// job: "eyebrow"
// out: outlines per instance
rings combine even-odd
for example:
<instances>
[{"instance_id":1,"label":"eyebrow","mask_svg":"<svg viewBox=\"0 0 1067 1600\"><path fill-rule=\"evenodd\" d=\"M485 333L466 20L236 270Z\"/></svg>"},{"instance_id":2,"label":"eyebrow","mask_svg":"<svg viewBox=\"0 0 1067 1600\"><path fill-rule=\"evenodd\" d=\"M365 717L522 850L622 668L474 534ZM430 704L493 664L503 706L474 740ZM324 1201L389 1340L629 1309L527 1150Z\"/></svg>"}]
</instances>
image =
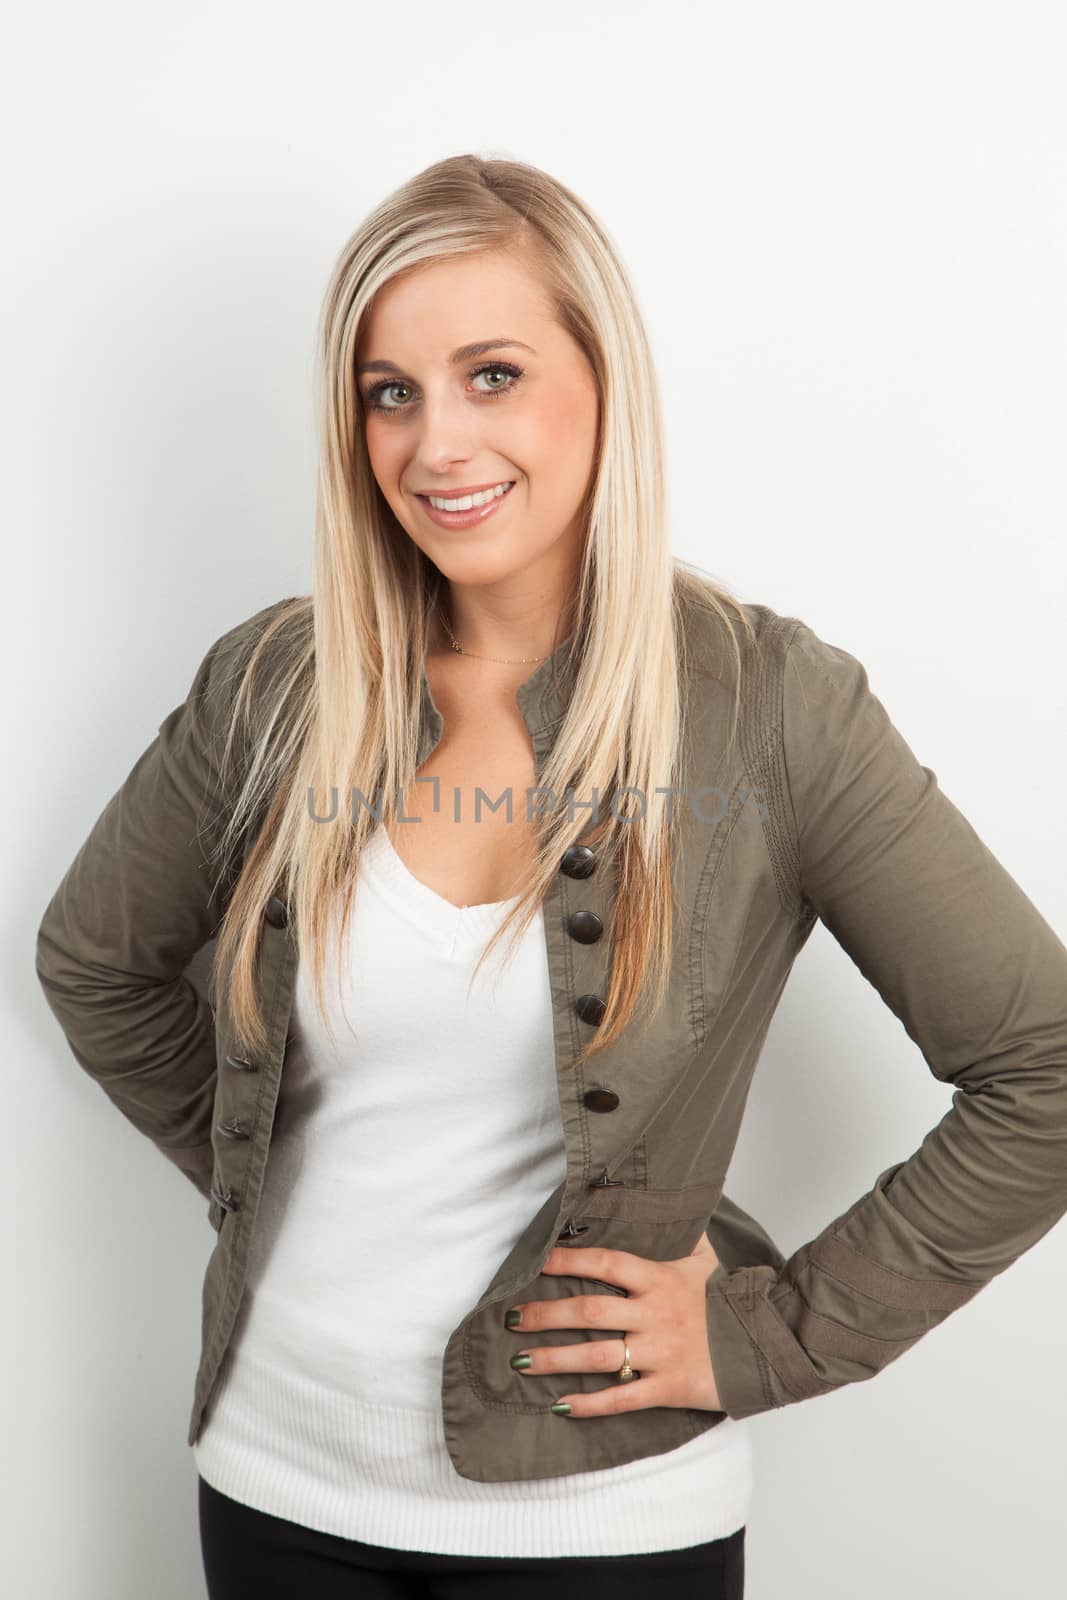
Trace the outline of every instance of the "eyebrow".
<instances>
[{"instance_id":1,"label":"eyebrow","mask_svg":"<svg viewBox=\"0 0 1067 1600\"><path fill-rule=\"evenodd\" d=\"M488 353L494 350L505 347L523 349L534 355L538 354L533 348L521 341L508 337L500 337L464 345L453 352L450 358L450 364L454 366ZM402 369L392 362L384 360L361 363L357 368L357 377L370 372L401 373Z\"/></svg>"}]
</instances>

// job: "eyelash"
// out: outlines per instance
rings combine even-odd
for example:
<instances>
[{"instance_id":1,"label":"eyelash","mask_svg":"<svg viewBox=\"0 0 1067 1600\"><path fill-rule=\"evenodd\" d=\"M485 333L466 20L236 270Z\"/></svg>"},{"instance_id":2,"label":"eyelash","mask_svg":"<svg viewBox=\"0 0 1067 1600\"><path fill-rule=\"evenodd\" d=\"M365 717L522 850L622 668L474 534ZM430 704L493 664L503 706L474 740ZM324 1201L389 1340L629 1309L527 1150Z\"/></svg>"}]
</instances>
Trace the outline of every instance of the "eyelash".
<instances>
[{"instance_id":1,"label":"eyelash","mask_svg":"<svg viewBox=\"0 0 1067 1600\"><path fill-rule=\"evenodd\" d=\"M502 372L515 380L506 388L483 392L483 397L493 399L506 396L513 392L525 371L509 363L501 362L492 362L481 365L468 374L469 378L474 378L486 372ZM402 380L386 380L370 388L365 397L365 403L369 409L384 414L395 415L404 410L405 406L385 406L377 402L378 395L395 386L399 386Z\"/></svg>"}]
</instances>

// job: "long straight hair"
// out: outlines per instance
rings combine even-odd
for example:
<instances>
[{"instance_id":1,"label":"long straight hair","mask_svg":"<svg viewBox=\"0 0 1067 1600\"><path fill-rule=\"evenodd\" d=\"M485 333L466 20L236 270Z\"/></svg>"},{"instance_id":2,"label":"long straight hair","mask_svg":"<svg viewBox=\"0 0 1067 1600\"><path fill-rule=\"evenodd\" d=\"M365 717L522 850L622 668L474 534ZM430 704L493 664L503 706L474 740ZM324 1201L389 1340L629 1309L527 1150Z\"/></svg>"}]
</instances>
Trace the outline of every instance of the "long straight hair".
<instances>
[{"instance_id":1,"label":"long straight hair","mask_svg":"<svg viewBox=\"0 0 1067 1600\"><path fill-rule=\"evenodd\" d=\"M446 259L512 251L543 284L559 321L581 347L596 378L600 414L594 468L582 509L586 532L576 592L566 610L574 675L566 711L538 782L553 794L598 795L601 815L590 828L582 809L557 806L542 813L534 856L518 884L517 903L493 934L478 963L507 935L517 941L536 913L568 847L582 836L615 860L618 887L606 930L612 968L603 1018L580 1057L585 1060L614 1041L635 1014L661 1005L670 975L674 900L671 868L669 788L678 783L685 721L683 607L702 604L720 620L735 661L734 738L742 654L727 607L735 613L746 645L755 643L750 619L728 592L671 555L660 395L649 343L619 252L591 210L559 181L527 163L460 154L426 168L385 199L364 220L340 252L324 298L316 340L317 493L313 592L277 607L243 665L225 750L243 754L220 853L239 862L219 932L211 983L225 973L237 1042L262 1052L269 1036L254 981L263 905L272 893L284 895L324 1026L332 1036L325 1000L326 949L335 938L339 978L361 853L378 821L370 806L355 807L342 825L322 825L333 791L379 797L382 822L416 773L422 670L442 574L399 525L376 485L365 443L354 349L375 294L400 274ZM642 797L636 808L615 801L632 793Z\"/></svg>"}]
</instances>

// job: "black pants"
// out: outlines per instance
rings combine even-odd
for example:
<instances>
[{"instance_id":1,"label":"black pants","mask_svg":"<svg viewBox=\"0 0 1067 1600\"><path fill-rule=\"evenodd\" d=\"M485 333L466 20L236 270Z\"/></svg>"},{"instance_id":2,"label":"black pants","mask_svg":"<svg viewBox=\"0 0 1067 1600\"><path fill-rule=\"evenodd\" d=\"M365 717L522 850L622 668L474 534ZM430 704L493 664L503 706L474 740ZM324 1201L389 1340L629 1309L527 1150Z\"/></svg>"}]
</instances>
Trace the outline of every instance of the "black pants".
<instances>
[{"instance_id":1,"label":"black pants","mask_svg":"<svg viewBox=\"0 0 1067 1600\"><path fill-rule=\"evenodd\" d=\"M240 1504L199 1478L199 1531L210 1600L350 1600L580 1600L653 1600L658 1595L683 1600L743 1600L745 1527L721 1539L678 1550L608 1557L554 1558L471 1557L390 1549L316 1531Z\"/></svg>"}]
</instances>

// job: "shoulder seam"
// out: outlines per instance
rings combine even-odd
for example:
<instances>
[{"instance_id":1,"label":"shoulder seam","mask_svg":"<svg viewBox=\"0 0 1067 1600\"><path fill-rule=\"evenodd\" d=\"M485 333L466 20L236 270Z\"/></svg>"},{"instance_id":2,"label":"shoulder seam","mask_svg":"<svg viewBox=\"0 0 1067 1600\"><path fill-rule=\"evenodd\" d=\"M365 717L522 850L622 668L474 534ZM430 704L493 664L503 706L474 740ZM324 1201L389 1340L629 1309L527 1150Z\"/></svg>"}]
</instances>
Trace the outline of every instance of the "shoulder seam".
<instances>
[{"instance_id":1,"label":"shoulder seam","mask_svg":"<svg viewBox=\"0 0 1067 1600\"><path fill-rule=\"evenodd\" d=\"M780 901L788 916L799 922L805 920L809 911L800 887L799 856L792 817L784 755L783 702L785 664L796 632L805 624L799 618L774 614L765 623L755 664L750 718L742 723L741 738L745 763L758 792L766 801L764 835Z\"/></svg>"}]
</instances>

